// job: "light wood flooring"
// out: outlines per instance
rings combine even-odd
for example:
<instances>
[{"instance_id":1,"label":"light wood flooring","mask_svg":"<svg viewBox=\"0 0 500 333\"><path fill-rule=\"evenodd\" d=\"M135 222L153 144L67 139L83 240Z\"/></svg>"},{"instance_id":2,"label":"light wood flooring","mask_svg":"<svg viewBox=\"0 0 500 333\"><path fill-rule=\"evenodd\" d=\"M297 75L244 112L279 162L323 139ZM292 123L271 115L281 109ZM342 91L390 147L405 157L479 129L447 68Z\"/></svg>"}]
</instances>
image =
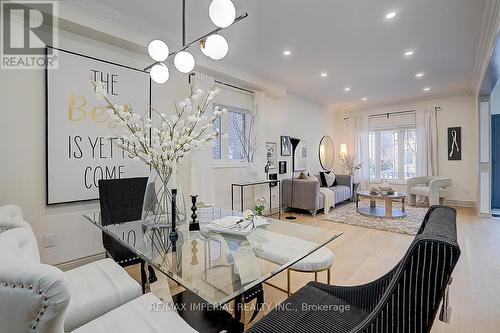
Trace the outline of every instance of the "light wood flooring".
<instances>
[{"instance_id":1,"label":"light wood flooring","mask_svg":"<svg viewBox=\"0 0 500 333\"><path fill-rule=\"evenodd\" d=\"M462 254L455 270L450 295L450 303L453 308L450 325L436 320L431 333L487 333L500 332L500 220L476 217L471 208L458 208L458 236ZM389 270L400 260L413 238L410 236L326 221L319 215L315 218L309 215L293 214L299 218L292 223L301 223L344 232L341 237L332 242L329 246L335 253L335 259L331 275L331 283L335 285L354 285L366 283L379 277ZM265 301L275 305L283 301L286 297L284 293L265 284ZM314 278L314 274L292 272L293 290L299 288ZM282 273L269 281L282 287L286 287L286 273ZM152 286L153 290L165 285L166 278L162 278ZM127 269L134 278L139 277L137 266ZM170 283L172 295L182 290L174 284ZM325 282L326 278L322 272L319 277L319 281ZM269 310L264 309L257 320Z\"/></svg>"}]
</instances>

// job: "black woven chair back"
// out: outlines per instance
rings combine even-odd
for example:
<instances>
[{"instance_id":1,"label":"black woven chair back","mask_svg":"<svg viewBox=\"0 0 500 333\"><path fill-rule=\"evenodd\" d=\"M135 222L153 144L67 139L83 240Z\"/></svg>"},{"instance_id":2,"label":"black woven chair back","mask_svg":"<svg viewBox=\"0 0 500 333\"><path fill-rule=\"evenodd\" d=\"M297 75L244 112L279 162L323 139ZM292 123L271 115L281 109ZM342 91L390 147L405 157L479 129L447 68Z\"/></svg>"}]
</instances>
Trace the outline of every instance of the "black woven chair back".
<instances>
[{"instance_id":1,"label":"black woven chair back","mask_svg":"<svg viewBox=\"0 0 500 333\"><path fill-rule=\"evenodd\" d=\"M450 207L434 206L429 209L420 229L405 255L396 268L391 272L392 278L387 279L385 285L380 285L380 300L364 310L370 314L357 328L356 332L390 332L425 333L430 331L452 273L460 255L460 250L457 241L456 218L456 211Z\"/></svg>"},{"instance_id":2,"label":"black woven chair back","mask_svg":"<svg viewBox=\"0 0 500 333\"><path fill-rule=\"evenodd\" d=\"M142 177L138 178L132 178L101 180L99 182L99 192L101 215L101 223L104 225L114 224L140 220L142 213L142 208L147 181L148 177ZM111 237L103 232L103 243L104 247L110 256L123 267L141 262L136 255Z\"/></svg>"}]
</instances>

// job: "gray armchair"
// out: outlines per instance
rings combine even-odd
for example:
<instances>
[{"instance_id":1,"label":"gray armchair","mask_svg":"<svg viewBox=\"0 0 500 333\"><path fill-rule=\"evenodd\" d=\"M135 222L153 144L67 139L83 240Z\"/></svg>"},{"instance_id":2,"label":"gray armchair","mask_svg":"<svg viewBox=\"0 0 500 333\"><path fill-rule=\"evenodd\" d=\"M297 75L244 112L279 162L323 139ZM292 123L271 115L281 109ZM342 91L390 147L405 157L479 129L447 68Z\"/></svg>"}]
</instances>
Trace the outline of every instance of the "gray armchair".
<instances>
[{"instance_id":1,"label":"gray armchair","mask_svg":"<svg viewBox=\"0 0 500 333\"><path fill-rule=\"evenodd\" d=\"M416 205L416 196L428 197L430 205L443 205L445 199L448 194L446 187L452 184L451 178L439 177L415 177L407 180L408 205Z\"/></svg>"},{"instance_id":2,"label":"gray armchair","mask_svg":"<svg viewBox=\"0 0 500 333\"><path fill-rule=\"evenodd\" d=\"M314 217L319 209L323 209L325 200L323 195L320 191L320 183L318 179L299 179L295 178L293 181L293 202L291 202L292 198L292 179L286 179L282 180L282 207L287 208L292 208L306 210L308 210ZM333 203L333 207L340 202L351 199L353 195L353 184L352 175L336 175L337 185L329 188L335 195L335 199Z\"/></svg>"}]
</instances>

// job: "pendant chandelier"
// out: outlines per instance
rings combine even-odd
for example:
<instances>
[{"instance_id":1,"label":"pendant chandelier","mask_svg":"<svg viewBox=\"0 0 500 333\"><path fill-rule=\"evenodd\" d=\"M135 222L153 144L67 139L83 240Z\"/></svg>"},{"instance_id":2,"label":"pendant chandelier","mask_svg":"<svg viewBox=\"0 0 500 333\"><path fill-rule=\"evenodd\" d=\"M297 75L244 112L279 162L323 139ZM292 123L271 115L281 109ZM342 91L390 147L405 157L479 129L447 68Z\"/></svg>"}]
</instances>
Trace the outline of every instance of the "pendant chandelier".
<instances>
[{"instance_id":1,"label":"pendant chandelier","mask_svg":"<svg viewBox=\"0 0 500 333\"><path fill-rule=\"evenodd\" d=\"M219 60L225 57L230 49L227 40L218 32L247 17L247 13L241 15L236 18L236 9L231 0L213 0L209 7L209 16L212 22L217 28L210 32L186 44L185 38L186 34L185 18L186 0L182 0L182 47L172 53L164 41L157 39L150 42L147 48L149 56L156 62L145 68L150 74L151 79L158 84L162 84L168 81L169 75L169 68L164 62L174 56L174 65L179 72L186 73L191 72L195 66L195 60L192 54L187 51L193 45L198 44L203 54L208 57L214 60Z\"/></svg>"}]
</instances>

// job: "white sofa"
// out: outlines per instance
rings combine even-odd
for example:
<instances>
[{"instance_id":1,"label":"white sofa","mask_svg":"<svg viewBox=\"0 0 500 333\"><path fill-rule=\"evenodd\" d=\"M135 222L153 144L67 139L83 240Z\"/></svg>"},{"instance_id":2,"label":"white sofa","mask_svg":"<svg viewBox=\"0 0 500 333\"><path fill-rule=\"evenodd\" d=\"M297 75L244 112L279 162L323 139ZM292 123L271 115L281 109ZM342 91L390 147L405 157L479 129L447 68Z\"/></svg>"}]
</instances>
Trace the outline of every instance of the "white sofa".
<instances>
[{"instance_id":1,"label":"white sofa","mask_svg":"<svg viewBox=\"0 0 500 333\"><path fill-rule=\"evenodd\" d=\"M452 184L451 178L441 177L415 177L407 180L407 185L408 205L416 205L417 198L415 197L419 196L428 198L430 205L443 205L444 201L448 194L446 187Z\"/></svg>"},{"instance_id":2,"label":"white sofa","mask_svg":"<svg viewBox=\"0 0 500 333\"><path fill-rule=\"evenodd\" d=\"M53 266L41 264L36 238L30 225L22 219L22 212L19 207L11 205L0 207L0 332L17 333L35 332L46 333L60 333L74 331L79 333L88 332L142 332L146 333L163 332L196 332L180 318L175 310L151 312L152 303L158 308L162 301L152 294L141 295L141 287L120 266L110 259L105 259L64 272Z\"/></svg>"}]
</instances>

